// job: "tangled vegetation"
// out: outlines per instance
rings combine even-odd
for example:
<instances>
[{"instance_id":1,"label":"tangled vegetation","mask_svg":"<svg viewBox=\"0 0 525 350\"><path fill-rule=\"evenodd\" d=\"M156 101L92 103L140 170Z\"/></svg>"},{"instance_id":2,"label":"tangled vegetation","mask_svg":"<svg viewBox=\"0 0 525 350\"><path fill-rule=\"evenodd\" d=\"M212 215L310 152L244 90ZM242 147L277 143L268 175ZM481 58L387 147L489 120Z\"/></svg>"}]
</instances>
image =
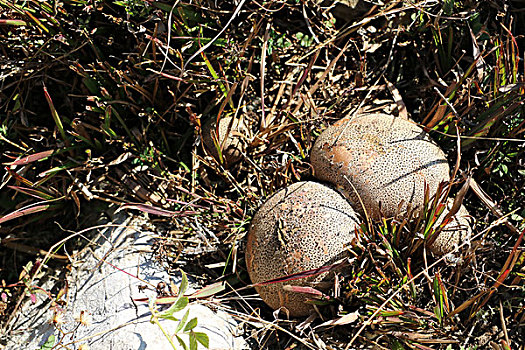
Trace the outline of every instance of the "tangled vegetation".
<instances>
[{"instance_id":1,"label":"tangled vegetation","mask_svg":"<svg viewBox=\"0 0 525 350\"><path fill-rule=\"evenodd\" d=\"M68 266L71 252L84 242L73 239L57 246L58 242L89 225L89 213L119 208L147 213L163 235L157 246L158 257L198 278L203 286L217 286L214 297L243 324L254 348L339 348L372 347L383 349L477 348L525 349L525 254L522 241L525 224L525 180L524 37L518 26L524 22L523 1L393 1L361 2L354 8L313 0L256 1L218 1L66 0L59 2L0 0L0 149L3 168L0 186L0 319L3 330L49 272ZM428 132L447 154L455 181L441 189L462 201L476 221L472 243L459 248L454 258L436 259L423 249L439 203L428 198L425 217L415 220L368 222L363 225L363 242L355 249L355 259L344 268L329 294L317 303L330 304L322 320L277 320L250 288L244 262L245 236L254 213L264 199L287 184L313 179L309 153L319 133L339 118L358 111L379 111L410 117ZM203 126L209 121L229 117L240 119L249 128L239 137L243 145L239 161L227 164L218 145L214 153L201 142ZM44 291L57 303L64 290Z\"/></svg>"}]
</instances>

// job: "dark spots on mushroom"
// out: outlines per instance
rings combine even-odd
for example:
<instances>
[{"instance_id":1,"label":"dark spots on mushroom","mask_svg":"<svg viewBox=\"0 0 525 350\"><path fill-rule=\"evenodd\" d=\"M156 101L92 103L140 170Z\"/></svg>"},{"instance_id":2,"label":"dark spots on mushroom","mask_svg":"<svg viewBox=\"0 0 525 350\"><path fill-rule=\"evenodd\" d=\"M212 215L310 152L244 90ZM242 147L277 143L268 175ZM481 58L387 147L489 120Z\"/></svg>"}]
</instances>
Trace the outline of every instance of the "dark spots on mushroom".
<instances>
[{"instance_id":1,"label":"dark spots on mushroom","mask_svg":"<svg viewBox=\"0 0 525 350\"><path fill-rule=\"evenodd\" d=\"M313 182L299 182L277 192L262 205L254 217L248 235L248 242L246 256L248 270L253 283L258 283L296 273L317 268L334 263L338 259L346 256L348 247L356 237L355 232L359 227L358 218L350 205L339 193L324 185ZM308 286L330 277L329 272L318 276L256 287L263 300L272 308L286 307L292 316L302 316L312 312L312 306L305 303L306 296L281 290L285 284Z\"/></svg>"},{"instance_id":2,"label":"dark spots on mushroom","mask_svg":"<svg viewBox=\"0 0 525 350\"><path fill-rule=\"evenodd\" d=\"M432 195L436 191L440 182L449 180L449 166L444 154L441 150L420 127L407 120L383 114L359 115L339 121L327 129L320 135L311 152L311 161L315 171L315 176L321 180L330 182L344 189L345 195L354 203L359 203L359 196L363 201L367 212L376 220L382 213L387 216L392 216L399 212L399 204L403 203L400 215L410 203L413 208L423 208L425 188L423 184L428 183ZM378 209L381 202L381 211Z\"/></svg>"},{"instance_id":3,"label":"dark spots on mushroom","mask_svg":"<svg viewBox=\"0 0 525 350\"><path fill-rule=\"evenodd\" d=\"M465 207L461 205L457 213L453 216L451 221L446 225L443 228L433 243L429 247L430 251L437 255L444 255L452 252L454 248L466 241L470 240L472 234L471 221L471 217ZM436 228L440 226L449 210L451 209L454 201L452 198L447 201L447 208L438 219L434 227Z\"/></svg>"}]
</instances>

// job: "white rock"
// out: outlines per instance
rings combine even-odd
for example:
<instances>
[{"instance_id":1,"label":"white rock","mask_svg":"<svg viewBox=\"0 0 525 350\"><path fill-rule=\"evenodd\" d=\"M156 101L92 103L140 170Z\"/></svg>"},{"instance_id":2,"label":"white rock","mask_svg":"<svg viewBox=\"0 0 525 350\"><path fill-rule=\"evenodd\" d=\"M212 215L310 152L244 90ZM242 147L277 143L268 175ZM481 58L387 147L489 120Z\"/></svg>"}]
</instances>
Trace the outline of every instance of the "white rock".
<instances>
[{"instance_id":1,"label":"white rock","mask_svg":"<svg viewBox=\"0 0 525 350\"><path fill-rule=\"evenodd\" d=\"M49 322L53 316L53 311L49 310L49 302L45 296L38 295L37 304L25 304L11 325L6 349L39 349L51 335L55 335L57 344L71 348L77 348L82 344L88 345L90 350L97 349L151 349L156 350L173 349L158 326L150 322L151 314L147 302L136 299L155 298L158 293L152 288L140 291L138 286L144 286L148 282L155 286L160 282L170 283L170 277L154 258L151 249L152 233L136 230L137 221L121 215L113 223L120 223L122 226L101 229L96 246L84 252L83 257L73 270L69 279L68 303L64 307L63 322L60 326L62 333ZM188 306L190 313L188 320L197 317L198 324L194 331L207 333L209 339L210 349L244 349L249 347L243 338L237 335L239 331L237 323L227 312L222 311L214 312L205 305L194 302ZM161 324L168 334L173 335L178 322L171 320L161 320ZM89 321L88 325L81 325L78 320L82 311ZM173 315L180 319L188 309L185 309ZM180 275L177 281L173 281L177 286L180 282ZM187 336L181 336L189 345ZM177 348L181 347L174 338Z\"/></svg>"}]
</instances>

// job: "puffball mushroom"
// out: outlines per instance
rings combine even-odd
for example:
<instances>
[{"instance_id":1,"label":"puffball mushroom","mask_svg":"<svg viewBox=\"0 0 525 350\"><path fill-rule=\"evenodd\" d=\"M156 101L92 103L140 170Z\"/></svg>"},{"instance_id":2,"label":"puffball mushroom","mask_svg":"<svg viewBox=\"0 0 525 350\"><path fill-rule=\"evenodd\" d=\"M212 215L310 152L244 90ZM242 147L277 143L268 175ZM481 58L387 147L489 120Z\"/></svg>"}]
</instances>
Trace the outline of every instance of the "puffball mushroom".
<instances>
[{"instance_id":1,"label":"puffball mushroom","mask_svg":"<svg viewBox=\"0 0 525 350\"><path fill-rule=\"evenodd\" d=\"M470 239L472 234L471 221L471 217L465 207L461 205L457 212L451 217L451 221L443 227L436 239L428 247L430 251L437 255L444 255L453 251L455 247ZM437 220L434 226L435 228L442 224L447 214L452 207L454 200L450 198L447 203L447 207Z\"/></svg>"},{"instance_id":2,"label":"puffball mushroom","mask_svg":"<svg viewBox=\"0 0 525 350\"><path fill-rule=\"evenodd\" d=\"M219 155L218 148L221 149L221 154L225 165L230 165L240 160L245 149L245 144L243 141L242 137L248 135L248 127L243 119L228 117L221 117L217 125L217 120L214 118L205 123L202 129L202 141L209 152L220 162L221 157Z\"/></svg>"},{"instance_id":3,"label":"puffball mushroom","mask_svg":"<svg viewBox=\"0 0 525 350\"><path fill-rule=\"evenodd\" d=\"M408 203L413 208L423 208L426 183L432 196L440 183L449 180L449 167L444 153L431 139L423 129L408 120L384 114L362 114L357 116L343 118L325 130L318 138L311 152L311 161L317 178L330 182L343 189L345 194L355 207L362 209L359 196L367 213L374 219L379 219L382 213L387 217L395 216L399 210L406 211Z\"/></svg>"},{"instance_id":4,"label":"puffball mushroom","mask_svg":"<svg viewBox=\"0 0 525 350\"><path fill-rule=\"evenodd\" d=\"M278 191L261 206L254 217L247 238L246 261L250 278L254 284L329 265L346 255L352 240L356 239L355 231L360 227L355 212L342 195L327 186L313 182L298 182ZM307 297L302 294L284 291L283 287L288 284L293 285L315 287L320 282L330 277L330 271L316 276L254 287L263 299L272 309L286 308L292 316L307 316L313 309L312 305L305 303Z\"/></svg>"}]
</instances>

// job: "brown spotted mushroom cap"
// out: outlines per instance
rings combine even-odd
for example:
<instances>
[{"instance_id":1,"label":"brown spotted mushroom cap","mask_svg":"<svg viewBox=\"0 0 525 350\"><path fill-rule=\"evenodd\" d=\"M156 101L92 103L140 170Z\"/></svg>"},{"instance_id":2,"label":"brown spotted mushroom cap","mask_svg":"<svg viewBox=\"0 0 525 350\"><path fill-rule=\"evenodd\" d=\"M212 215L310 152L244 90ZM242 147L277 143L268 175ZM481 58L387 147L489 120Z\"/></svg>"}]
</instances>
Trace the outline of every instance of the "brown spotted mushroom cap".
<instances>
[{"instance_id":1,"label":"brown spotted mushroom cap","mask_svg":"<svg viewBox=\"0 0 525 350\"><path fill-rule=\"evenodd\" d=\"M457 213L452 217L450 222L440 231L438 236L434 242L429 246L429 250L438 255L444 255L453 251L455 247L470 239L472 233L471 222L471 217L465 207L461 205ZM454 200L450 198L447 203L447 210L444 211L435 223L435 227L438 227L443 221L446 215L452 207Z\"/></svg>"},{"instance_id":2,"label":"brown spotted mushroom cap","mask_svg":"<svg viewBox=\"0 0 525 350\"><path fill-rule=\"evenodd\" d=\"M242 153L245 149L245 144L242 137L248 135L248 128L243 119L234 119L231 117L223 117L219 120L218 129L216 119L214 118L205 123L202 129L202 140L208 151L219 161L220 161L219 153L214 140L218 141L219 148L222 146L222 154L225 165L230 165L238 161L242 157Z\"/></svg>"},{"instance_id":3,"label":"brown spotted mushroom cap","mask_svg":"<svg viewBox=\"0 0 525 350\"><path fill-rule=\"evenodd\" d=\"M247 238L246 261L249 274L253 284L328 265L345 256L352 240L356 238L355 231L359 227L357 218L352 208L340 194L328 187L314 182L299 182L280 190L266 201L259 209L253 219ZM315 287L316 283L329 278L329 272L317 276L255 287L262 299L273 309L284 307L289 311L291 316L306 316L313 310L311 305L305 303L307 297L301 294L283 291L285 284Z\"/></svg>"},{"instance_id":4,"label":"brown spotted mushroom cap","mask_svg":"<svg viewBox=\"0 0 525 350\"><path fill-rule=\"evenodd\" d=\"M325 130L318 138L311 152L311 161L317 178L330 182L343 189L345 194L351 201L356 209L362 210L356 191L361 198L368 215L377 220L380 216L380 207L383 214L388 217L394 216L398 211L399 205L402 201L401 212L407 209L407 203L410 203L412 208L423 208L425 184L428 184L431 196L435 193L440 182L449 180L449 166L442 150L435 144L424 130L408 120L384 114L362 114L357 116L343 118ZM353 184L355 191L349 183Z\"/></svg>"}]
</instances>

